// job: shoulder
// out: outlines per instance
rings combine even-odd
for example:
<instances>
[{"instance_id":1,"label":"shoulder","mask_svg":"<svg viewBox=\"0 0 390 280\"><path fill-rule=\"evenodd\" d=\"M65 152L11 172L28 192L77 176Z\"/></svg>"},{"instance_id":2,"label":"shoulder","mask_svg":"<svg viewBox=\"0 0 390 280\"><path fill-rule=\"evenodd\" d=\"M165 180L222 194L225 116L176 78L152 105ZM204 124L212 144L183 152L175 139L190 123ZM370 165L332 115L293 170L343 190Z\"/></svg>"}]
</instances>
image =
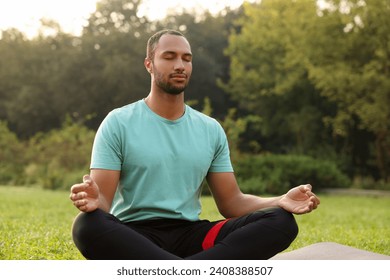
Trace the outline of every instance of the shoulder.
<instances>
[{"instance_id":1,"label":"shoulder","mask_svg":"<svg viewBox=\"0 0 390 280\"><path fill-rule=\"evenodd\" d=\"M140 113L142 110L142 106L141 101L136 101L136 102L117 108L116 108L109 112L103 121L103 123L122 123L122 122L126 123L131 119L135 117L140 115Z\"/></svg>"},{"instance_id":2,"label":"shoulder","mask_svg":"<svg viewBox=\"0 0 390 280\"><path fill-rule=\"evenodd\" d=\"M217 128L222 128L220 124L216 119L209 116L201 112L194 109L187 105L186 108L188 111L189 118L193 121L195 121L204 125L208 127L214 128L219 127Z\"/></svg>"},{"instance_id":3,"label":"shoulder","mask_svg":"<svg viewBox=\"0 0 390 280\"><path fill-rule=\"evenodd\" d=\"M124 106L114 109L110 112L109 113L107 117L119 117L132 116L136 113L142 110L142 100L132 103L128 104Z\"/></svg>"},{"instance_id":4,"label":"shoulder","mask_svg":"<svg viewBox=\"0 0 390 280\"><path fill-rule=\"evenodd\" d=\"M99 130L104 131L108 133L113 133L113 132L121 130L126 127L130 123L134 123L134 117L138 115L137 111L140 111L140 101L139 101L114 109L108 113L99 126Z\"/></svg>"}]
</instances>

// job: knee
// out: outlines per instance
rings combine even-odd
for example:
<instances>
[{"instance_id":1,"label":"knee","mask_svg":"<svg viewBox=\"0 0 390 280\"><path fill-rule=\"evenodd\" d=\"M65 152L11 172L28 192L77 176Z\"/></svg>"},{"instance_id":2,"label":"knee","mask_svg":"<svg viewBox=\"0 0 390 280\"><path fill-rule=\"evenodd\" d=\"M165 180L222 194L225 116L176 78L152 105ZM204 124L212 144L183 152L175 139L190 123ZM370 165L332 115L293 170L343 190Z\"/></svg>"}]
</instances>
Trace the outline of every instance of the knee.
<instances>
[{"instance_id":1,"label":"knee","mask_svg":"<svg viewBox=\"0 0 390 280\"><path fill-rule=\"evenodd\" d=\"M83 246L90 235L89 231L91 227L89 226L91 218L91 213L87 213L81 212L83 213L78 214L73 223L72 228L72 237L76 247L78 247L81 252L83 247Z\"/></svg>"},{"instance_id":2,"label":"knee","mask_svg":"<svg viewBox=\"0 0 390 280\"><path fill-rule=\"evenodd\" d=\"M83 236L88 236L88 233L85 231L88 231L89 227L89 222L91 214L92 213L86 213L82 212L78 214L73 222L72 229L72 235L75 242L78 240L83 239Z\"/></svg>"},{"instance_id":3,"label":"knee","mask_svg":"<svg viewBox=\"0 0 390 280\"><path fill-rule=\"evenodd\" d=\"M75 244L78 249L85 255L84 252L88 246L96 236L101 231L101 227L104 223L105 215L110 215L99 209L95 210L96 211L86 213L84 212L78 214L73 223L72 228L72 237Z\"/></svg>"},{"instance_id":4,"label":"knee","mask_svg":"<svg viewBox=\"0 0 390 280\"><path fill-rule=\"evenodd\" d=\"M281 208L275 208L273 210L275 217L275 221L277 225L290 241L291 242L295 239L298 234L299 229L293 214Z\"/></svg>"}]
</instances>

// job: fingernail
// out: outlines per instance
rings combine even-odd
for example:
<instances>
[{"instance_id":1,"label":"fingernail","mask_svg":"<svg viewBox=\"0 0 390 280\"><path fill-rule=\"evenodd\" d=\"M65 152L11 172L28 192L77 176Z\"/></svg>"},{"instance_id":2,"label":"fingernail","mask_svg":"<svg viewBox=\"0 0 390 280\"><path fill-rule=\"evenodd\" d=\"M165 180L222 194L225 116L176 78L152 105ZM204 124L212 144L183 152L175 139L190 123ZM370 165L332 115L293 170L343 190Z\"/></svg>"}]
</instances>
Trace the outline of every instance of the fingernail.
<instances>
[{"instance_id":1,"label":"fingernail","mask_svg":"<svg viewBox=\"0 0 390 280\"><path fill-rule=\"evenodd\" d=\"M85 175L83 178L83 182L86 183L90 183L91 181L91 177L89 175Z\"/></svg>"}]
</instances>

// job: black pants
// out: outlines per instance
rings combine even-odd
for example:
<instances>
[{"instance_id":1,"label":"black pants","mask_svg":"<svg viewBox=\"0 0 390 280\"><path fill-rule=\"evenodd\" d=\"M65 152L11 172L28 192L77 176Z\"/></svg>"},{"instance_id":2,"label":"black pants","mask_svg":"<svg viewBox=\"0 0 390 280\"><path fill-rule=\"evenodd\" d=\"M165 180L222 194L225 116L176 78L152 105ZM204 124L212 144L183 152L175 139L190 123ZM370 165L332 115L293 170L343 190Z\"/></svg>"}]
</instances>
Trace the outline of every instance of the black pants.
<instances>
[{"instance_id":1,"label":"black pants","mask_svg":"<svg viewBox=\"0 0 390 280\"><path fill-rule=\"evenodd\" d=\"M298 227L292 214L280 208L270 208L254 212L245 216L231 219L222 226L215 240L215 246L204 251L201 244L209 230L218 223L204 220L194 222L190 221L165 219L123 223L112 215L100 210L88 213L80 213L76 218L73 225L73 239L76 245L86 259L101 259L105 260L120 259L156 260L161 259L187 259L200 260L213 259L217 260L228 259L268 259L287 248L295 238L298 232Z\"/></svg>"}]
</instances>

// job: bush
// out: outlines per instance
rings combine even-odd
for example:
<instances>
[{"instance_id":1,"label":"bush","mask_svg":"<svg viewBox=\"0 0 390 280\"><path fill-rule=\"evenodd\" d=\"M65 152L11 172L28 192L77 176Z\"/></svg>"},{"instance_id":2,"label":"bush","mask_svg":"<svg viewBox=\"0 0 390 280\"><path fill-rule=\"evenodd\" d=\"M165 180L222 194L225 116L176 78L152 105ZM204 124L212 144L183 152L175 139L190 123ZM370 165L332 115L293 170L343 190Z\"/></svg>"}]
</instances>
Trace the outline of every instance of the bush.
<instances>
[{"instance_id":1,"label":"bush","mask_svg":"<svg viewBox=\"0 0 390 280\"><path fill-rule=\"evenodd\" d=\"M0 121L0 184L20 184L23 177L24 152L25 146L18 139L16 135L12 132L9 129L6 122Z\"/></svg>"},{"instance_id":2,"label":"bush","mask_svg":"<svg viewBox=\"0 0 390 280\"><path fill-rule=\"evenodd\" d=\"M353 179L352 188L356 189L375 190L381 190L390 191L390 182L386 182L383 180L375 180L374 178L366 176L367 177L358 177L358 176Z\"/></svg>"},{"instance_id":3,"label":"bush","mask_svg":"<svg viewBox=\"0 0 390 280\"><path fill-rule=\"evenodd\" d=\"M89 168L90 156L93 140L95 133L83 126L78 124L66 124L59 130L53 130L44 134L38 134L30 140L28 159L29 163L25 169L26 181L31 184L38 184L46 189L69 189L70 185L80 181L84 173L88 172Z\"/></svg>"},{"instance_id":4,"label":"bush","mask_svg":"<svg viewBox=\"0 0 390 280\"><path fill-rule=\"evenodd\" d=\"M315 159L307 156L293 155L277 155L268 154L264 155L250 155L242 156L234 162L235 172L242 191L257 194L280 194L284 193L292 187L302 184L308 183L312 185L316 192L318 192L325 188L349 188L351 183L349 178L341 172L335 163L328 161Z\"/></svg>"}]
</instances>

